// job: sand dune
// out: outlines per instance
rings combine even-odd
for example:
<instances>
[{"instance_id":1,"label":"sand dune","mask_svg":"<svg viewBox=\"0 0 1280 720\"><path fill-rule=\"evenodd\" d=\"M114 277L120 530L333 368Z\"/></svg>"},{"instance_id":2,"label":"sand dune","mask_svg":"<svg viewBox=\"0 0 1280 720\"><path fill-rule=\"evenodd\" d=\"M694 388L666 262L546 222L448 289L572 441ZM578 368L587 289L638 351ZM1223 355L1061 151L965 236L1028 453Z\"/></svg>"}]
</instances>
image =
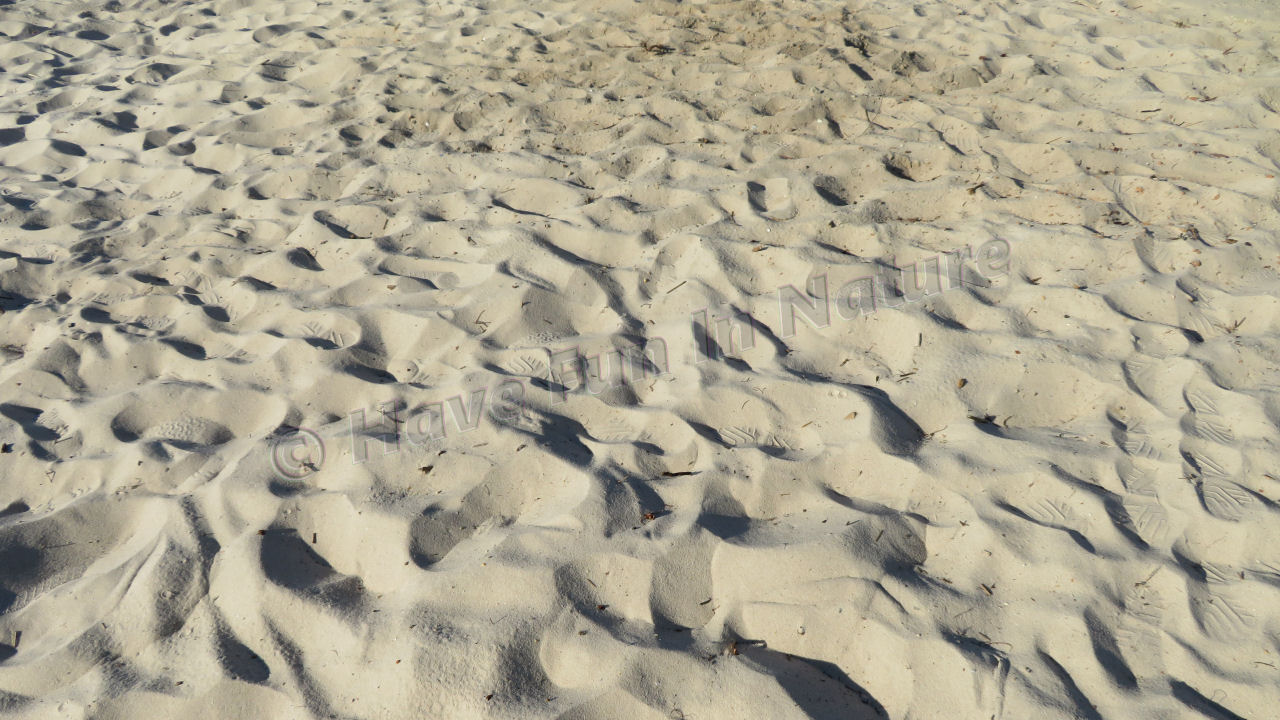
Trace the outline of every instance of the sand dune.
<instances>
[{"instance_id":1,"label":"sand dune","mask_svg":"<svg viewBox=\"0 0 1280 720\"><path fill-rule=\"evenodd\" d=\"M0 664L0 710L21 718L1100 718L1270 718L1280 697L1280 446L1280 12L1262 0L955 2L353 2L0 0Z\"/></svg>"}]
</instances>

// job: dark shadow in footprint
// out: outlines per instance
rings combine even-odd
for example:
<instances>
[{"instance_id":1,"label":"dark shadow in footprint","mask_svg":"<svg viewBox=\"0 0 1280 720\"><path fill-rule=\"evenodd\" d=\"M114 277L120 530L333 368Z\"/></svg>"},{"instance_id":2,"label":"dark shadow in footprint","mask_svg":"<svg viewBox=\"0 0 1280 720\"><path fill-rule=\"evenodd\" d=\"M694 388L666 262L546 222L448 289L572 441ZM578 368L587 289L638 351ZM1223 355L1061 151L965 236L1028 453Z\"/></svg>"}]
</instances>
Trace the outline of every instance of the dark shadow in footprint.
<instances>
[{"instance_id":1,"label":"dark shadow in footprint","mask_svg":"<svg viewBox=\"0 0 1280 720\"><path fill-rule=\"evenodd\" d=\"M859 78L865 82L869 82L873 80L872 76L863 69L862 67L855 63L849 61L848 65L851 71L855 73Z\"/></svg>"},{"instance_id":2,"label":"dark shadow in footprint","mask_svg":"<svg viewBox=\"0 0 1280 720\"><path fill-rule=\"evenodd\" d=\"M253 290L262 292L269 291L273 291L278 290L276 286L269 282L261 280L251 276L242 276L236 281L247 283Z\"/></svg>"},{"instance_id":3,"label":"dark shadow in footprint","mask_svg":"<svg viewBox=\"0 0 1280 720\"><path fill-rule=\"evenodd\" d=\"M39 583L42 567L42 553L35 548L15 544L0 550L0 576L5 584L0 585L0 614L8 612L18 601L19 593L27 594ZM10 585L16 586L16 591L11 589Z\"/></svg>"},{"instance_id":4,"label":"dark shadow in footprint","mask_svg":"<svg viewBox=\"0 0 1280 720\"><path fill-rule=\"evenodd\" d=\"M579 439L588 435L584 426L576 420L549 412L542 412L539 430L535 432L515 425L510 428L533 439L544 449L571 464L581 467L589 465L594 456L592 450Z\"/></svg>"},{"instance_id":5,"label":"dark shadow in footprint","mask_svg":"<svg viewBox=\"0 0 1280 720\"><path fill-rule=\"evenodd\" d=\"M207 360L207 355L205 349L201 346L197 344L171 338L160 338L161 342L171 347L184 356L191 359L198 360Z\"/></svg>"},{"instance_id":6,"label":"dark shadow in footprint","mask_svg":"<svg viewBox=\"0 0 1280 720\"><path fill-rule=\"evenodd\" d=\"M725 441L724 439L716 429L703 423L695 421L686 421L690 428L694 430L699 436L708 441L725 448L730 448L734 447Z\"/></svg>"},{"instance_id":7,"label":"dark shadow in footprint","mask_svg":"<svg viewBox=\"0 0 1280 720\"><path fill-rule=\"evenodd\" d=\"M10 403L1 403L0 408L0 414L17 423L28 437L37 442L55 441L59 439L58 434L36 422L42 412L38 409ZM4 573L0 572L0 577L4 577Z\"/></svg>"},{"instance_id":8,"label":"dark shadow in footprint","mask_svg":"<svg viewBox=\"0 0 1280 720\"><path fill-rule=\"evenodd\" d=\"M883 163L883 167L892 175L900 179L911 181L913 179L903 170L886 161Z\"/></svg>"},{"instance_id":9,"label":"dark shadow in footprint","mask_svg":"<svg viewBox=\"0 0 1280 720\"><path fill-rule=\"evenodd\" d=\"M270 580L284 587L294 590L306 590L334 579L338 574L326 560L313 550L296 532L295 528L264 530L259 554L264 573Z\"/></svg>"},{"instance_id":10,"label":"dark shadow in footprint","mask_svg":"<svg viewBox=\"0 0 1280 720\"><path fill-rule=\"evenodd\" d=\"M31 211L34 207L37 201L10 195L2 195L0 199L4 202L23 212Z\"/></svg>"},{"instance_id":11,"label":"dark shadow in footprint","mask_svg":"<svg viewBox=\"0 0 1280 720\"><path fill-rule=\"evenodd\" d=\"M183 68L169 63L157 62L138 70L129 76L129 80L133 82L138 82L157 83L166 81L181 72Z\"/></svg>"},{"instance_id":12,"label":"dark shadow in footprint","mask_svg":"<svg viewBox=\"0 0 1280 720\"><path fill-rule=\"evenodd\" d=\"M1068 670L1050 655L1042 650L1037 650L1038 654L1041 660L1049 669L1058 680L1076 710L1076 716L1085 720L1103 720L1103 716L1097 711L1096 706L1081 689Z\"/></svg>"},{"instance_id":13,"label":"dark shadow in footprint","mask_svg":"<svg viewBox=\"0 0 1280 720\"><path fill-rule=\"evenodd\" d=\"M356 363L352 363L342 368L345 372L364 381L376 384L391 384L396 382L394 376L383 370Z\"/></svg>"},{"instance_id":14,"label":"dark shadow in footprint","mask_svg":"<svg viewBox=\"0 0 1280 720\"><path fill-rule=\"evenodd\" d=\"M270 677L270 668L260 656L241 642L226 628L220 626L217 634L218 656L219 663L231 678L242 681L259 684L265 683Z\"/></svg>"},{"instance_id":15,"label":"dark shadow in footprint","mask_svg":"<svg viewBox=\"0 0 1280 720\"><path fill-rule=\"evenodd\" d=\"M924 441L925 433L912 419L893 402L885 392L875 387L855 384L853 388L868 400L874 411L873 438L881 450L888 454L902 457L915 455Z\"/></svg>"},{"instance_id":16,"label":"dark shadow in footprint","mask_svg":"<svg viewBox=\"0 0 1280 720\"><path fill-rule=\"evenodd\" d=\"M137 119L135 114L130 112L123 111L114 113L110 119L106 118L97 118L97 122L107 128L123 133L132 132L138 130Z\"/></svg>"},{"instance_id":17,"label":"dark shadow in footprint","mask_svg":"<svg viewBox=\"0 0 1280 720\"><path fill-rule=\"evenodd\" d=\"M317 211L313 216L314 219L335 234L344 239L368 239L354 233L339 223L331 216L327 213L323 211Z\"/></svg>"},{"instance_id":18,"label":"dark shadow in footprint","mask_svg":"<svg viewBox=\"0 0 1280 720\"><path fill-rule=\"evenodd\" d=\"M359 128L343 128L339 133L339 137L349 145L353 146L358 145L364 142L365 138L361 136Z\"/></svg>"},{"instance_id":19,"label":"dark shadow in footprint","mask_svg":"<svg viewBox=\"0 0 1280 720\"><path fill-rule=\"evenodd\" d=\"M51 146L55 151L64 154L79 157L83 157L87 155L86 150L81 146L77 144L60 140L50 140Z\"/></svg>"},{"instance_id":20,"label":"dark shadow in footprint","mask_svg":"<svg viewBox=\"0 0 1280 720\"><path fill-rule=\"evenodd\" d=\"M1107 492L1103 499L1104 505L1115 529L1133 545L1136 550L1143 551L1150 550L1150 545L1135 531L1133 520L1120 497Z\"/></svg>"},{"instance_id":21,"label":"dark shadow in footprint","mask_svg":"<svg viewBox=\"0 0 1280 720\"><path fill-rule=\"evenodd\" d=\"M322 271L323 269L310 251L300 247L289 250L286 256L289 261L294 265L303 269L314 271Z\"/></svg>"},{"instance_id":22,"label":"dark shadow in footprint","mask_svg":"<svg viewBox=\"0 0 1280 720\"><path fill-rule=\"evenodd\" d=\"M0 291L0 310L8 312L22 309L33 303L31 299L11 291Z\"/></svg>"},{"instance_id":23,"label":"dark shadow in footprint","mask_svg":"<svg viewBox=\"0 0 1280 720\"><path fill-rule=\"evenodd\" d=\"M230 317L226 309L220 306L215 306L208 305L202 306L202 310L206 316L215 321L225 323L230 321Z\"/></svg>"},{"instance_id":24,"label":"dark shadow in footprint","mask_svg":"<svg viewBox=\"0 0 1280 720\"><path fill-rule=\"evenodd\" d=\"M1136 677L1121 655L1115 636L1111 633L1098 615L1090 609L1086 609L1084 616L1094 653L1103 668L1117 685L1127 690L1138 690Z\"/></svg>"},{"instance_id":25,"label":"dark shadow in footprint","mask_svg":"<svg viewBox=\"0 0 1280 720\"><path fill-rule=\"evenodd\" d=\"M84 307L80 313L80 317L86 321L103 324L116 324L116 322L107 311L93 307Z\"/></svg>"},{"instance_id":26,"label":"dark shadow in footprint","mask_svg":"<svg viewBox=\"0 0 1280 720\"><path fill-rule=\"evenodd\" d=\"M665 509L665 504L661 496L645 483L629 476L624 469L618 468L616 473L604 472L596 481L603 486L606 511L606 523L604 533L606 537L633 531L646 522L646 514L652 515L654 519L669 514Z\"/></svg>"},{"instance_id":27,"label":"dark shadow in footprint","mask_svg":"<svg viewBox=\"0 0 1280 720\"><path fill-rule=\"evenodd\" d=\"M166 287L171 285L168 280L156 276L141 272L131 272L128 276L136 280L150 285Z\"/></svg>"},{"instance_id":28,"label":"dark shadow in footprint","mask_svg":"<svg viewBox=\"0 0 1280 720\"><path fill-rule=\"evenodd\" d=\"M718 514L704 514L698 517L698 525L722 540L728 541L747 535L753 528L754 522L748 517Z\"/></svg>"},{"instance_id":29,"label":"dark shadow in footprint","mask_svg":"<svg viewBox=\"0 0 1280 720\"><path fill-rule=\"evenodd\" d=\"M764 200L764 196L766 189L763 184L753 181L747 182L748 194L748 199L751 206L758 212L762 213L767 212L767 206Z\"/></svg>"},{"instance_id":30,"label":"dark shadow in footprint","mask_svg":"<svg viewBox=\"0 0 1280 720\"><path fill-rule=\"evenodd\" d=\"M903 457L916 455L926 438L925 433L915 421L893 402L891 398L882 390L876 387L859 384L848 384L836 382L819 374L794 368L789 368L792 374L809 382L820 384L834 384L851 389L864 397L871 407L873 422L873 439L881 451L891 455Z\"/></svg>"},{"instance_id":31,"label":"dark shadow in footprint","mask_svg":"<svg viewBox=\"0 0 1280 720\"><path fill-rule=\"evenodd\" d=\"M144 136L143 150L149 150L164 146L173 138L175 134L166 130L153 130L147 132Z\"/></svg>"},{"instance_id":32,"label":"dark shadow in footprint","mask_svg":"<svg viewBox=\"0 0 1280 720\"><path fill-rule=\"evenodd\" d=\"M813 186L818 195L829 204L840 207L848 206L850 203L847 192L838 179L827 176L823 176L814 181Z\"/></svg>"},{"instance_id":33,"label":"dark shadow in footprint","mask_svg":"<svg viewBox=\"0 0 1280 720\"><path fill-rule=\"evenodd\" d=\"M1170 679L1170 686L1174 697L1186 706L1213 720L1244 720L1244 718L1205 696L1189 685L1181 681Z\"/></svg>"},{"instance_id":34,"label":"dark shadow in footprint","mask_svg":"<svg viewBox=\"0 0 1280 720\"><path fill-rule=\"evenodd\" d=\"M255 42L264 43L270 40L285 34L291 31L292 27L288 25L276 24L272 24L258 29L252 34L252 38Z\"/></svg>"},{"instance_id":35,"label":"dark shadow in footprint","mask_svg":"<svg viewBox=\"0 0 1280 720\"><path fill-rule=\"evenodd\" d=\"M365 590L362 581L357 577L344 575L338 572L291 528L278 528L265 531L261 542L260 557L264 573L272 582L294 591L337 606L347 608L355 607L362 602Z\"/></svg>"},{"instance_id":36,"label":"dark shadow in footprint","mask_svg":"<svg viewBox=\"0 0 1280 720\"><path fill-rule=\"evenodd\" d=\"M1001 509L1021 519L1036 525L1064 532L1078 545L1089 554L1097 554L1094 546L1089 540L1076 530L1053 522L1043 522L1034 518L1019 508L1001 500L995 500L994 504Z\"/></svg>"},{"instance_id":37,"label":"dark shadow in footprint","mask_svg":"<svg viewBox=\"0 0 1280 720\"><path fill-rule=\"evenodd\" d=\"M274 479L268 483L268 491L277 498L287 498L297 496L307 490L307 486L299 482L285 481Z\"/></svg>"},{"instance_id":38,"label":"dark shadow in footprint","mask_svg":"<svg viewBox=\"0 0 1280 720\"><path fill-rule=\"evenodd\" d=\"M450 511L439 508L428 508L410 525L410 555L413 562L422 569L429 569L443 559L458 543L471 536L474 529L468 525L467 520L462 511Z\"/></svg>"},{"instance_id":39,"label":"dark shadow in footprint","mask_svg":"<svg viewBox=\"0 0 1280 720\"><path fill-rule=\"evenodd\" d=\"M521 215L533 216L545 218L549 218L550 216L533 211L517 209L506 202L495 197L492 201L493 206Z\"/></svg>"},{"instance_id":40,"label":"dark shadow in footprint","mask_svg":"<svg viewBox=\"0 0 1280 720\"><path fill-rule=\"evenodd\" d=\"M835 664L825 661L772 650L759 644L739 640L737 646L740 655L755 664L760 672L773 678L787 693L802 711L812 718L854 720L882 720L888 717L887 711L879 702Z\"/></svg>"},{"instance_id":41,"label":"dark shadow in footprint","mask_svg":"<svg viewBox=\"0 0 1280 720\"><path fill-rule=\"evenodd\" d=\"M694 320L692 327L695 340L705 358L720 361L739 372L752 372L753 368L745 361L739 358L727 355L718 341L718 337L709 333L704 321ZM658 373L662 372L646 357L642 357L643 373ZM739 321L744 320L751 325L753 331L758 327L758 321L743 314L738 314L735 307L734 311ZM734 338L730 332L731 351L734 343Z\"/></svg>"}]
</instances>

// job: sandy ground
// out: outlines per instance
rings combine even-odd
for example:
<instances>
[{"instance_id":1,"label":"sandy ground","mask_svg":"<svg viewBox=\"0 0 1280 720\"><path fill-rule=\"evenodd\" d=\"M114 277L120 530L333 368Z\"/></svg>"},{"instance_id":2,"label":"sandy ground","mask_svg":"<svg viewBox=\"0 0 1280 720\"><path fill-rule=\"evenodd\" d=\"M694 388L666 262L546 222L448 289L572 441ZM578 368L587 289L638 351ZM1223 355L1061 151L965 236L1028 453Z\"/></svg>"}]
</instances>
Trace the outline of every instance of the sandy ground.
<instances>
[{"instance_id":1,"label":"sandy ground","mask_svg":"<svg viewBox=\"0 0 1280 720\"><path fill-rule=\"evenodd\" d=\"M1235 718L1273 718L1280 698L1280 185L1280 10L1262 0L849 2L357 2L0 0L0 710L19 718Z\"/></svg>"}]
</instances>

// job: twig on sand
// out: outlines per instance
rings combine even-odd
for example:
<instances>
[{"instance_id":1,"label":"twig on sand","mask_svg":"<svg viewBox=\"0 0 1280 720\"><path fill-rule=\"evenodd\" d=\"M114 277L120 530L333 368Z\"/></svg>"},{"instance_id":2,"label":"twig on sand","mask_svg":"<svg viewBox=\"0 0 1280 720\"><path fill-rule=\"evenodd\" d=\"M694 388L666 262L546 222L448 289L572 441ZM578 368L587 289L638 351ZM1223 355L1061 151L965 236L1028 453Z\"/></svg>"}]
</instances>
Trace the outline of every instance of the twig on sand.
<instances>
[{"instance_id":1,"label":"twig on sand","mask_svg":"<svg viewBox=\"0 0 1280 720\"><path fill-rule=\"evenodd\" d=\"M1162 566L1157 566L1144 580L1134 583L1134 587L1141 587L1146 585L1162 568Z\"/></svg>"},{"instance_id":2,"label":"twig on sand","mask_svg":"<svg viewBox=\"0 0 1280 720\"><path fill-rule=\"evenodd\" d=\"M1234 335L1241 326L1248 316L1246 316L1232 322L1225 324L1218 324L1218 327L1226 332L1227 334Z\"/></svg>"}]
</instances>

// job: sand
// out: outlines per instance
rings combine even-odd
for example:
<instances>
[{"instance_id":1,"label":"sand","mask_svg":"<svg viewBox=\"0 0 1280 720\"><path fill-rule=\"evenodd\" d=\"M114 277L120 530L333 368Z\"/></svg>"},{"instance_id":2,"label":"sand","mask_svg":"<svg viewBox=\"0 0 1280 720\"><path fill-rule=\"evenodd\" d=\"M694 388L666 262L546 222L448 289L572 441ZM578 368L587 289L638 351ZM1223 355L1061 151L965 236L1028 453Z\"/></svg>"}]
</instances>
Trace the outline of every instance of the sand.
<instances>
[{"instance_id":1,"label":"sand","mask_svg":"<svg viewBox=\"0 0 1280 720\"><path fill-rule=\"evenodd\" d=\"M1280 12L1263 0L956 2L420 2L117 1L11 0L0 5L0 710L19 718L1213 718L1271 718L1280 699L1280 184Z\"/></svg>"}]
</instances>

